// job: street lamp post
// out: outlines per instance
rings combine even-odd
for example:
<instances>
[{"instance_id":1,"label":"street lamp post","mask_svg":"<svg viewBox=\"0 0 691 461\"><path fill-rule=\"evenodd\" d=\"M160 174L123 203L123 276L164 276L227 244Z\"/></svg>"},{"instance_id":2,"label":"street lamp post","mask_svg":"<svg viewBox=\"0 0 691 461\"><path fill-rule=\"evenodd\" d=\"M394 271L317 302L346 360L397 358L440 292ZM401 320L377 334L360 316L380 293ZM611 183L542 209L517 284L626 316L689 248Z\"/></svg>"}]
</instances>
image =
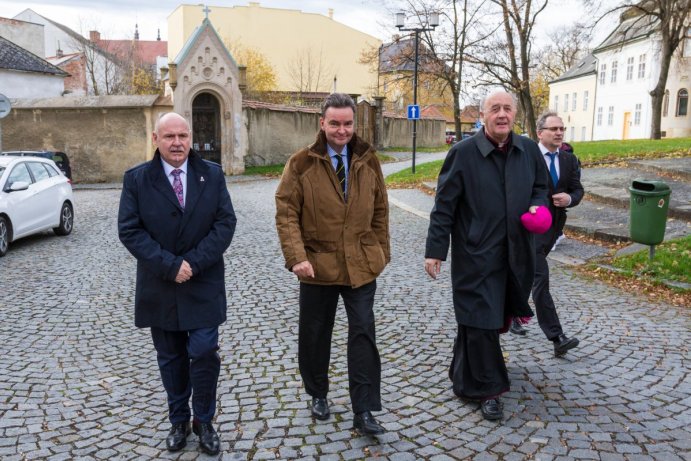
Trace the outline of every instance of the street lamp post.
<instances>
[{"instance_id":1,"label":"street lamp post","mask_svg":"<svg viewBox=\"0 0 691 461\"><path fill-rule=\"evenodd\" d=\"M413 104L417 105L418 68L419 50L419 36L420 32L425 32L434 30L439 24L439 13L434 12L429 14L428 20L427 24L417 27L405 28L405 12L398 12L396 15L396 26L399 31L410 31L414 32L415 53L414 62L413 98ZM412 173L415 174L416 148L416 139L417 133L416 126L417 118L413 118L412 155Z\"/></svg>"}]
</instances>

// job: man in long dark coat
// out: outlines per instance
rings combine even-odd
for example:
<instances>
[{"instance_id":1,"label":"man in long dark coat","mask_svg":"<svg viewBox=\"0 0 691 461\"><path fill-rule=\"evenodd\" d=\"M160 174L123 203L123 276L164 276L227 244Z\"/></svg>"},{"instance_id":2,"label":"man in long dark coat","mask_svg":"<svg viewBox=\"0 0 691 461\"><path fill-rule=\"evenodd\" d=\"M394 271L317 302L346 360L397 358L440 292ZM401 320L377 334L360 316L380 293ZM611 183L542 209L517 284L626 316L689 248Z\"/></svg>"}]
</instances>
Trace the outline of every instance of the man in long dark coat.
<instances>
[{"instance_id":1,"label":"man in long dark coat","mask_svg":"<svg viewBox=\"0 0 691 461\"><path fill-rule=\"evenodd\" d=\"M191 134L188 122L177 113L168 113L159 118L152 136L157 149L152 160L129 170L125 173L118 217L119 238L137 260L137 274L135 304L135 325L141 328L150 327L161 376L168 399L168 411L171 428L166 440L167 450L174 451L182 450L192 429L199 437L201 450L213 456L220 451L220 440L212 424L215 411L217 381L220 370L220 358L218 354L218 326L226 320L226 297L223 254L230 244L235 230L236 219L224 175L219 165L204 160L190 148ZM190 395L194 414L193 425L190 429Z\"/></svg>"},{"instance_id":2,"label":"man in long dark coat","mask_svg":"<svg viewBox=\"0 0 691 461\"><path fill-rule=\"evenodd\" d=\"M454 393L462 398L480 402L483 416L491 420L501 419L504 413L498 396L509 390L510 383L499 340L500 330L505 330L513 317L533 316L528 301L533 280L535 255L533 237L521 224L520 216L527 211L534 213L538 205L547 206L547 174L537 144L528 138L515 135L512 130L517 105L510 94L502 91L489 94L481 108L484 126L477 134L457 144L449 151L440 173L434 207L431 213L425 256L425 269L431 277L437 278L451 242L453 299L458 331L450 372Z\"/></svg>"}]
</instances>

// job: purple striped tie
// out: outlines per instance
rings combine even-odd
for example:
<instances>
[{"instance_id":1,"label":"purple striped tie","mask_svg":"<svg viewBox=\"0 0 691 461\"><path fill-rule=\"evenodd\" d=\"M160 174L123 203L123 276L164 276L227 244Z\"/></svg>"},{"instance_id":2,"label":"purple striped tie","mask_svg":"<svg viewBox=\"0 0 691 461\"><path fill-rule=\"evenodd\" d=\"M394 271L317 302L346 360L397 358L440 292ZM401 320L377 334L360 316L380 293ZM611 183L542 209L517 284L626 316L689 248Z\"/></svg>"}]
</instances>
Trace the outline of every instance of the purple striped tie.
<instances>
[{"instance_id":1,"label":"purple striped tie","mask_svg":"<svg viewBox=\"0 0 691 461\"><path fill-rule=\"evenodd\" d=\"M180 206L184 209L184 203L183 186L180 177L182 170L178 169L174 169L171 173L174 177L173 184L173 188L179 202Z\"/></svg>"}]
</instances>

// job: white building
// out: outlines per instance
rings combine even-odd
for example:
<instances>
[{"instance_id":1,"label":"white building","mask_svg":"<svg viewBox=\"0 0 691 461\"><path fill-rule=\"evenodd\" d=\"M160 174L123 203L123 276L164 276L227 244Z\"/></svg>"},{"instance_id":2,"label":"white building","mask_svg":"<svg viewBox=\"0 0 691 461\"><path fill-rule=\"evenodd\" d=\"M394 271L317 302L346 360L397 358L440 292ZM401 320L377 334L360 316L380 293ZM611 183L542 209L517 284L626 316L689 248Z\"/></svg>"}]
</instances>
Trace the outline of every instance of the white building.
<instances>
[{"instance_id":1,"label":"white building","mask_svg":"<svg viewBox=\"0 0 691 461\"><path fill-rule=\"evenodd\" d=\"M658 24L655 19L625 16L615 30L593 51L594 61L589 61L596 69L580 75L576 68L583 63L578 64L550 84L550 106L553 110L558 105L558 112L565 117L564 122L567 129L565 139L577 141L586 140L633 139L651 138L652 104L650 92L655 86L660 74L660 50L661 40ZM680 137L691 136L691 118L688 107L688 94L691 89L691 28L688 30L689 37L673 57L667 82L661 122L662 137ZM590 124L582 125L588 121L585 113L580 119L575 111L570 115L565 109L574 107L573 97L577 97L576 108L582 103L586 91L591 99L588 104L593 111ZM573 114L573 121L567 119Z\"/></svg>"},{"instance_id":2,"label":"white building","mask_svg":"<svg viewBox=\"0 0 691 461\"><path fill-rule=\"evenodd\" d=\"M87 86L86 91L73 91L74 95L89 94L111 94L117 89L121 82L123 72L114 56L104 51L98 46L94 46L98 40L91 41L68 27L47 18L30 9L26 9L13 18L36 24L43 25L44 57L49 60L54 59L59 59L66 55L82 54L85 68L81 71L88 75L85 79ZM70 73L76 73L71 68Z\"/></svg>"},{"instance_id":3,"label":"white building","mask_svg":"<svg viewBox=\"0 0 691 461\"><path fill-rule=\"evenodd\" d=\"M549 83L550 91L550 109L558 113L562 119L566 128L564 140L568 142L577 141L592 141L592 131L594 111L594 105L596 94L596 61L593 55L589 54L561 76Z\"/></svg>"},{"instance_id":4,"label":"white building","mask_svg":"<svg viewBox=\"0 0 691 461\"><path fill-rule=\"evenodd\" d=\"M0 37L0 91L7 97L12 99L21 98L37 98L61 96L64 90L64 80L68 74L50 63L8 40Z\"/></svg>"}]
</instances>

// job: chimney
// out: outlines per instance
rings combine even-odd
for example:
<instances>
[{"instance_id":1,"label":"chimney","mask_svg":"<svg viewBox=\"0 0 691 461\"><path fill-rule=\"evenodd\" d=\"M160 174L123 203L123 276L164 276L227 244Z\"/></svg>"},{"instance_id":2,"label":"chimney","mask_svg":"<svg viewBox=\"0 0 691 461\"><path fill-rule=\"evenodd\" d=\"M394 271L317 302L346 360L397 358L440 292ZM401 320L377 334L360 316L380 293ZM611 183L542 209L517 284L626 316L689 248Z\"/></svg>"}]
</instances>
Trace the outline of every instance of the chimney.
<instances>
[{"instance_id":1,"label":"chimney","mask_svg":"<svg viewBox=\"0 0 691 461\"><path fill-rule=\"evenodd\" d=\"M160 32L160 27L158 30L157 37L157 41L161 41Z\"/></svg>"},{"instance_id":2,"label":"chimney","mask_svg":"<svg viewBox=\"0 0 691 461\"><path fill-rule=\"evenodd\" d=\"M89 38L91 42L97 42L101 40L100 35L101 34L97 31L93 30L89 32Z\"/></svg>"},{"instance_id":3,"label":"chimney","mask_svg":"<svg viewBox=\"0 0 691 461\"><path fill-rule=\"evenodd\" d=\"M138 24L135 24L135 27L134 40L139 40L139 37Z\"/></svg>"},{"instance_id":4,"label":"chimney","mask_svg":"<svg viewBox=\"0 0 691 461\"><path fill-rule=\"evenodd\" d=\"M334 9L333 8L329 8L328 11L328 15L329 19L332 19L333 20Z\"/></svg>"},{"instance_id":5,"label":"chimney","mask_svg":"<svg viewBox=\"0 0 691 461\"><path fill-rule=\"evenodd\" d=\"M62 58L64 55L63 51L60 46L60 42L58 40L56 52L56 57L58 58Z\"/></svg>"}]
</instances>

